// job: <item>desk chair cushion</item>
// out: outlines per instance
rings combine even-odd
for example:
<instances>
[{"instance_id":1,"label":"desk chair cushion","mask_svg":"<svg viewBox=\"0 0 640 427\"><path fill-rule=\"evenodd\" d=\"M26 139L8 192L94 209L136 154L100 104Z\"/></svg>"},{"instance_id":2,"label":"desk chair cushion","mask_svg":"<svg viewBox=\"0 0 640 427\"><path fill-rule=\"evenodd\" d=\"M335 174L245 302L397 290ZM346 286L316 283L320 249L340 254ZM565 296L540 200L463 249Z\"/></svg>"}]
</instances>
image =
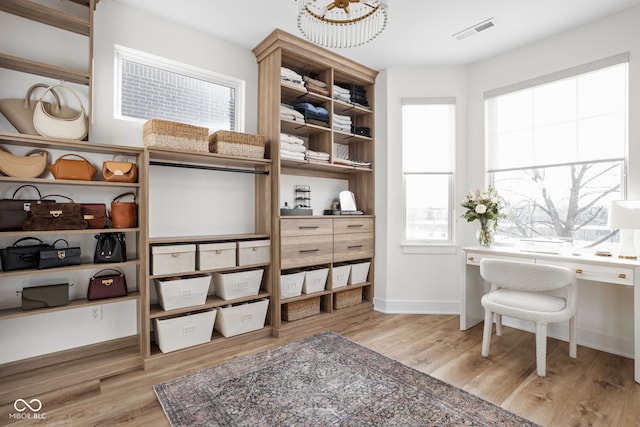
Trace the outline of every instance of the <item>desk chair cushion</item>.
<instances>
[{"instance_id":1,"label":"desk chair cushion","mask_svg":"<svg viewBox=\"0 0 640 427\"><path fill-rule=\"evenodd\" d=\"M528 292L524 292L507 289L500 289L483 296L482 305L494 312L508 309L512 309L516 311L523 310L534 312L547 313L561 311L566 307L566 299L543 294Z\"/></svg>"}]
</instances>

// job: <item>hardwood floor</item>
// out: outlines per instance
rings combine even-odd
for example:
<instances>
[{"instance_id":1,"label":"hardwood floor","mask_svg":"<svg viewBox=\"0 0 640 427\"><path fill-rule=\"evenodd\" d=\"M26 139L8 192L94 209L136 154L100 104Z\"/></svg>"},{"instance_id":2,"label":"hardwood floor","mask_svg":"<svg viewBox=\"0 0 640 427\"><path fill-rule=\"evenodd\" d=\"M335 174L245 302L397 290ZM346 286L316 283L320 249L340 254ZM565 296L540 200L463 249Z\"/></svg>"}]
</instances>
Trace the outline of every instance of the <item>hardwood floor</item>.
<instances>
[{"instance_id":1,"label":"hardwood floor","mask_svg":"<svg viewBox=\"0 0 640 427\"><path fill-rule=\"evenodd\" d=\"M547 378L538 378L535 373L535 335L506 327L502 337L493 337L490 357L486 359L480 356L482 333L482 324L467 331L459 331L459 317L450 315L388 315L372 312L352 318L349 323L342 322L331 325L330 329L360 344L458 387L544 426L640 426L640 384L633 382L633 360L578 346L578 359L569 359L567 343L549 338L547 356ZM80 426L135 425L169 426L152 388L154 384L285 343L328 328L318 328L283 338L264 338L232 350L222 350L182 363L146 371L139 370L36 397L42 401L46 421L16 421L14 425ZM15 411L12 404L0 408L0 426L9 422L8 414Z\"/></svg>"}]
</instances>

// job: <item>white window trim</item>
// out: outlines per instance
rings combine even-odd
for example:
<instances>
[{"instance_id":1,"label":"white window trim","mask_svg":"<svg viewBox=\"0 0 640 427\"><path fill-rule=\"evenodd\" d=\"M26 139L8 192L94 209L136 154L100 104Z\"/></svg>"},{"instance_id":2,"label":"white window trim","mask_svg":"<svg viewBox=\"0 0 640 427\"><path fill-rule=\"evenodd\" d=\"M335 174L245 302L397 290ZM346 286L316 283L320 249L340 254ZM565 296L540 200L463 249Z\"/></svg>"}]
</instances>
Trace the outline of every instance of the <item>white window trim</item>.
<instances>
[{"instance_id":1,"label":"white window trim","mask_svg":"<svg viewBox=\"0 0 640 427\"><path fill-rule=\"evenodd\" d=\"M114 119L144 123L146 120L121 115L121 99L120 95L122 86L120 69L122 60L126 60L161 69L199 79L209 82L231 87L236 91L235 116L236 132L244 132L245 126L245 101L246 81L211 71L175 61L119 45L114 45Z\"/></svg>"}]
</instances>

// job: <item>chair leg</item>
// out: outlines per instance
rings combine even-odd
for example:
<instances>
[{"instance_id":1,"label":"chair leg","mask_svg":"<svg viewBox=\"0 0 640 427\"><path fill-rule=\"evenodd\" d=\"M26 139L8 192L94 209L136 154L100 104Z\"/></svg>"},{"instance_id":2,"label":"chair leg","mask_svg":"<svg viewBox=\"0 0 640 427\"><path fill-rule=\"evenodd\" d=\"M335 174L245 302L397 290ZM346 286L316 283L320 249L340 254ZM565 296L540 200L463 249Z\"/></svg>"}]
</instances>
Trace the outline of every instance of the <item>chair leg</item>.
<instances>
[{"instance_id":1,"label":"chair leg","mask_svg":"<svg viewBox=\"0 0 640 427\"><path fill-rule=\"evenodd\" d=\"M490 348L491 335L493 324L493 313L487 310L485 312L484 329L482 345L482 351L481 353L483 357L488 357Z\"/></svg>"},{"instance_id":2,"label":"chair leg","mask_svg":"<svg viewBox=\"0 0 640 427\"><path fill-rule=\"evenodd\" d=\"M571 358L577 358L577 325L576 318L574 315L569 321L569 354Z\"/></svg>"},{"instance_id":3,"label":"chair leg","mask_svg":"<svg viewBox=\"0 0 640 427\"><path fill-rule=\"evenodd\" d=\"M502 336L502 315L498 313L495 314L496 330L496 335L498 336Z\"/></svg>"},{"instance_id":4,"label":"chair leg","mask_svg":"<svg viewBox=\"0 0 640 427\"><path fill-rule=\"evenodd\" d=\"M541 377L546 377L546 355L547 333L547 325L543 323L536 323L536 355L537 375Z\"/></svg>"}]
</instances>

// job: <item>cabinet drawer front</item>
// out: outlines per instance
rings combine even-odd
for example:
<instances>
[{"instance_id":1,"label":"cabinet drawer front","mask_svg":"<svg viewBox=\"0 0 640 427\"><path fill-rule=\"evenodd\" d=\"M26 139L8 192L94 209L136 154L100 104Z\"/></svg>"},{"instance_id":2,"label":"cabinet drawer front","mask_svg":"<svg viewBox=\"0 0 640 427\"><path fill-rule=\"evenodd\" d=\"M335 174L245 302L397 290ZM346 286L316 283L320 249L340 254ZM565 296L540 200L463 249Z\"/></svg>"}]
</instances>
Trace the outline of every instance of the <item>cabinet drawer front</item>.
<instances>
[{"instance_id":1,"label":"cabinet drawer front","mask_svg":"<svg viewBox=\"0 0 640 427\"><path fill-rule=\"evenodd\" d=\"M283 219L281 222L281 237L292 236L310 236L332 234L333 230L332 219Z\"/></svg>"},{"instance_id":2,"label":"cabinet drawer front","mask_svg":"<svg viewBox=\"0 0 640 427\"><path fill-rule=\"evenodd\" d=\"M467 252L466 257L466 263L469 265L474 265L479 266L482 259L492 259L512 261L532 263L535 263L535 259L531 258L511 256L498 255L481 253L473 252Z\"/></svg>"},{"instance_id":3,"label":"cabinet drawer front","mask_svg":"<svg viewBox=\"0 0 640 427\"><path fill-rule=\"evenodd\" d=\"M344 261L372 257L374 254L374 237L373 233L352 233L348 234L336 234L334 237L334 261Z\"/></svg>"},{"instance_id":4,"label":"cabinet drawer front","mask_svg":"<svg viewBox=\"0 0 640 427\"><path fill-rule=\"evenodd\" d=\"M539 263L567 267L576 273L576 278L580 280L587 280L633 286L634 282L634 272L633 268L629 268L614 266L593 265L580 263L569 263L544 260L540 260Z\"/></svg>"},{"instance_id":5,"label":"cabinet drawer front","mask_svg":"<svg viewBox=\"0 0 640 427\"><path fill-rule=\"evenodd\" d=\"M353 233L372 233L374 230L374 222L373 218L341 218L339 219L335 218L333 222L334 234Z\"/></svg>"},{"instance_id":6,"label":"cabinet drawer front","mask_svg":"<svg viewBox=\"0 0 640 427\"><path fill-rule=\"evenodd\" d=\"M286 269L320 264L331 263L333 258L332 255L333 246L332 235L325 235L310 239L306 236L294 236L281 239L281 269Z\"/></svg>"}]
</instances>

